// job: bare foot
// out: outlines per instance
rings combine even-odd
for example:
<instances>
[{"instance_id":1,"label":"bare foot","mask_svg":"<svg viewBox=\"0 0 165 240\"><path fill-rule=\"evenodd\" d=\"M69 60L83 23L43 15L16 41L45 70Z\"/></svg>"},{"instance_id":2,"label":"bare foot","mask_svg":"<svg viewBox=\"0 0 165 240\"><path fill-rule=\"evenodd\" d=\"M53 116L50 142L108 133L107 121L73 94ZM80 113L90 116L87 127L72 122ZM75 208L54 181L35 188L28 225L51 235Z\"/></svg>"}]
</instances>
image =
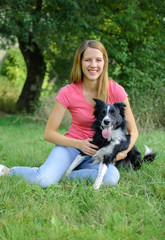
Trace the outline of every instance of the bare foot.
<instances>
[{"instance_id":1,"label":"bare foot","mask_svg":"<svg viewBox=\"0 0 165 240\"><path fill-rule=\"evenodd\" d=\"M10 169L4 166L5 165L0 165L0 176L8 175L10 170Z\"/></svg>"},{"instance_id":2,"label":"bare foot","mask_svg":"<svg viewBox=\"0 0 165 240\"><path fill-rule=\"evenodd\" d=\"M10 170L11 169L9 169L5 167L3 167L5 168L1 171L4 172L4 175L8 175Z\"/></svg>"}]
</instances>

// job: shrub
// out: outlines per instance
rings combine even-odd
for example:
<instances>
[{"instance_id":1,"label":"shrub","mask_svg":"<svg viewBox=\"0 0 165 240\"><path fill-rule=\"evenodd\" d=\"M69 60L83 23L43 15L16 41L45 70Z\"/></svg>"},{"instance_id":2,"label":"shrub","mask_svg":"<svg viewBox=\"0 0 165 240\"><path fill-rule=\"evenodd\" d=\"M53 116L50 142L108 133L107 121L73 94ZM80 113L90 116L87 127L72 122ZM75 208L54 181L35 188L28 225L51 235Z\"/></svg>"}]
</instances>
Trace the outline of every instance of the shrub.
<instances>
[{"instance_id":1,"label":"shrub","mask_svg":"<svg viewBox=\"0 0 165 240\"><path fill-rule=\"evenodd\" d=\"M0 87L1 85L0 92L0 111L8 112L13 113L15 110L15 106L18 96L19 96L18 93L17 87L15 87L13 83L9 82L7 78L4 76L0 75Z\"/></svg>"},{"instance_id":2,"label":"shrub","mask_svg":"<svg viewBox=\"0 0 165 240\"><path fill-rule=\"evenodd\" d=\"M25 81L27 72L25 62L20 50L18 49L9 49L7 53L6 57L3 62L1 68L1 74L4 76L6 76L8 81L10 82L15 86L16 86L19 92L22 90L23 85Z\"/></svg>"}]
</instances>

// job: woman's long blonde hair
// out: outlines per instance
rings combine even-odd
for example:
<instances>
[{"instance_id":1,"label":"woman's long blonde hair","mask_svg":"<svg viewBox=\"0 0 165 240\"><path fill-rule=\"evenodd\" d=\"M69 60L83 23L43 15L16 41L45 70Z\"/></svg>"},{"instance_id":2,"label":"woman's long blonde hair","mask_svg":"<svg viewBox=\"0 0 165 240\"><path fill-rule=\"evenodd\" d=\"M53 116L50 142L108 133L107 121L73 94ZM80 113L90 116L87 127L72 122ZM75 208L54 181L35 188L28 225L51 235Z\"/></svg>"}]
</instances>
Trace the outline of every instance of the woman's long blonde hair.
<instances>
[{"instance_id":1,"label":"woman's long blonde hair","mask_svg":"<svg viewBox=\"0 0 165 240\"><path fill-rule=\"evenodd\" d=\"M74 83L79 83L83 81L83 74L82 70L81 63L83 56L84 52L88 47L93 48L100 50L103 54L104 60L104 66L103 71L98 80L97 93L97 98L107 101L108 97L108 57L107 53L103 44L95 40L86 40L88 41L84 41L78 48L75 55L72 69L70 77L71 82Z\"/></svg>"}]
</instances>

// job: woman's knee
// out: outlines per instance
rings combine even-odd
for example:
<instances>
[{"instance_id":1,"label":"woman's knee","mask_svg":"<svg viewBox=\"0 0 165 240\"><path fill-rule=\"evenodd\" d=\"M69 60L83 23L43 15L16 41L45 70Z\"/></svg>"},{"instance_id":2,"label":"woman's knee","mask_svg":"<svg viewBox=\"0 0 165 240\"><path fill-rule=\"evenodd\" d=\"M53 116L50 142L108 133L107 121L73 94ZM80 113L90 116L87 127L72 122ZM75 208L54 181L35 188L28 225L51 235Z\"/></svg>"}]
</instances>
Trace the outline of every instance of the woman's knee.
<instances>
[{"instance_id":1,"label":"woman's knee","mask_svg":"<svg viewBox=\"0 0 165 240\"><path fill-rule=\"evenodd\" d=\"M39 168L36 174L37 181L40 186L44 188L45 188L52 184L58 183L64 175L69 166L74 159L78 154L79 153L76 149L72 148L69 148L60 146L56 146L49 156L45 163Z\"/></svg>"},{"instance_id":2,"label":"woman's knee","mask_svg":"<svg viewBox=\"0 0 165 240\"><path fill-rule=\"evenodd\" d=\"M42 188L46 188L51 185L60 182L58 180L54 181L50 178L46 177L44 178L39 181L38 182L38 186L39 184Z\"/></svg>"},{"instance_id":3,"label":"woman's knee","mask_svg":"<svg viewBox=\"0 0 165 240\"><path fill-rule=\"evenodd\" d=\"M120 174L118 170L114 165L110 164L104 177L103 181L103 185L113 186L117 184L120 178Z\"/></svg>"},{"instance_id":4,"label":"woman's knee","mask_svg":"<svg viewBox=\"0 0 165 240\"><path fill-rule=\"evenodd\" d=\"M44 171L45 172L40 171L40 169L38 169L38 171L36 173L35 184L39 185L43 188L46 188L51 185L57 183L61 180L62 176L61 174L57 174L55 170L54 172L48 171L50 172Z\"/></svg>"}]
</instances>

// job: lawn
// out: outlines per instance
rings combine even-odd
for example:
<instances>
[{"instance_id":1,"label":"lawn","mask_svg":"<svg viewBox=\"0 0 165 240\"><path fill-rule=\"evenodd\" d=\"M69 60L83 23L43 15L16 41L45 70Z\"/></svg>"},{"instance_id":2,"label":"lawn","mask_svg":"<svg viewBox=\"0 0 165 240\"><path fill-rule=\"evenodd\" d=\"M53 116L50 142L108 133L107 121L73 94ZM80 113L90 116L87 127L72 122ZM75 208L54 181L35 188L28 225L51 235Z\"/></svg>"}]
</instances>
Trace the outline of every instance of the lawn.
<instances>
[{"instance_id":1,"label":"lawn","mask_svg":"<svg viewBox=\"0 0 165 240\"><path fill-rule=\"evenodd\" d=\"M28 184L19 177L0 177L0 239L5 240L39 239L48 240L77 240L81 239L90 240L121 240L164 240L165 232L165 166L164 162L165 158L165 132L161 129L150 131L150 133L141 132L137 142L138 149L144 154L144 144L149 146L158 153L156 160L150 164L144 164L142 168L138 171L127 171L123 169L120 170L121 176L119 184L113 188L101 187L99 191L94 190L91 183L87 181L81 182L75 182L64 179L59 183L44 189L38 186ZM44 141L44 124L31 121L24 117L15 116L0 117L0 163L10 167L20 165L33 166L39 166L45 161L54 145ZM61 128L60 132L65 132Z\"/></svg>"}]
</instances>

